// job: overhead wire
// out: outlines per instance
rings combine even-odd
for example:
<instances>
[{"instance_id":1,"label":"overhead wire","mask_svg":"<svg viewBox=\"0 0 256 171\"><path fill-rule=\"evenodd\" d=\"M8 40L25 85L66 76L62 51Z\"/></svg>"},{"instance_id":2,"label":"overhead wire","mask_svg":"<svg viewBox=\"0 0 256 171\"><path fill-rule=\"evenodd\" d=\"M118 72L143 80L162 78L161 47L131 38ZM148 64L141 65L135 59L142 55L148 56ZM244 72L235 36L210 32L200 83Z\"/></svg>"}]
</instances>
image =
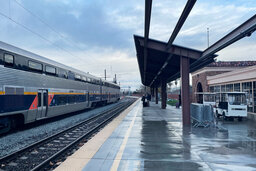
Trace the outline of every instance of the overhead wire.
<instances>
[{"instance_id":1,"label":"overhead wire","mask_svg":"<svg viewBox=\"0 0 256 171\"><path fill-rule=\"evenodd\" d=\"M55 43L41 35L41 34L31 29L25 25L15 20L11 17L11 12L10 14L11 9L10 0L9 1L9 16L1 12L0 11L0 15L7 19L26 30L37 36L51 45L59 49L76 58L83 60L83 58L77 56L72 53L68 50L60 46L55 44ZM15 0L13 1L26 11L32 16L38 20L45 25L56 34L63 40L66 40L64 41L68 42L74 46L75 44L70 42L70 41L66 39L63 35L56 31L56 30L43 20L32 12L26 8L20 3ZM80 47L76 46L76 47L82 51L82 49Z\"/></svg>"},{"instance_id":2,"label":"overhead wire","mask_svg":"<svg viewBox=\"0 0 256 171\"><path fill-rule=\"evenodd\" d=\"M37 36L51 45L61 50L74 57L75 58L79 58L80 60L84 60L84 59L75 55L66 49L56 44L52 41L43 36L39 33L28 27L26 25L19 22L15 20L11 17L11 6L10 1L12 0L9 0L9 16L8 16L0 11L0 15L4 17L17 25ZM14 2L28 13L37 20L39 21L47 27L53 32L58 35L61 39L67 42L73 46L74 46L78 49L82 51L84 50L77 46L72 41L68 39L60 33L53 28L53 27L31 11L25 7L21 3L16 0L13 0L13 2ZM85 62L88 64L88 61ZM79 66L81 66L80 64Z\"/></svg>"},{"instance_id":3,"label":"overhead wire","mask_svg":"<svg viewBox=\"0 0 256 171\"><path fill-rule=\"evenodd\" d=\"M20 3L16 0L14 0L14 2L26 11L32 16L48 27L49 29L56 33L59 37L68 42L74 46L75 44L70 40L62 35L62 34L57 31L51 26L37 15L35 14L31 11L25 7ZM76 46L78 49L82 50L84 49L79 48L81 47Z\"/></svg>"},{"instance_id":4,"label":"overhead wire","mask_svg":"<svg viewBox=\"0 0 256 171\"><path fill-rule=\"evenodd\" d=\"M67 42L73 46L74 46L81 51L84 51L84 49L82 49L78 46L71 40L67 38L57 31L52 26L42 19L37 15L30 10L25 7L21 3L16 0L14 0L14 2L26 11L32 16L48 27L48 28L58 35L59 37ZM83 59L79 57L82 61ZM86 62L88 63L88 59Z\"/></svg>"}]
</instances>

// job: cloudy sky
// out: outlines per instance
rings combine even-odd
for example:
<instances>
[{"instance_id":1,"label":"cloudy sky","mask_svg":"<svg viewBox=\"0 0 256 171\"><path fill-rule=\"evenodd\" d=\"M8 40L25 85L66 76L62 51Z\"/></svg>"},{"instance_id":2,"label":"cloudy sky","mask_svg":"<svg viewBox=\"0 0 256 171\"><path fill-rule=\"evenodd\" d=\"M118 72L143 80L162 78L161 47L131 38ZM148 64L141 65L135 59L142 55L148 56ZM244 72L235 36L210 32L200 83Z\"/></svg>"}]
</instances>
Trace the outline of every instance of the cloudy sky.
<instances>
[{"instance_id":1,"label":"cloudy sky","mask_svg":"<svg viewBox=\"0 0 256 171\"><path fill-rule=\"evenodd\" d=\"M0 10L0 41L5 42L24 49L49 58L100 77L104 76L104 69L106 69L108 80L112 80L116 72L117 78L123 88L130 87L135 90L141 84L133 38L133 34L144 35L144 0L41 0L0 0L1 7ZM207 46L207 38L206 29L210 28L210 44L214 43L233 29L248 19L256 13L256 5L255 0L198 0L191 13L174 43L180 45L201 50L204 50ZM153 1L150 37L156 39L167 42L186 3L186 0L157 0ZM246 38L219 52L219 56L216 60L256 60L256 34L254 33L251 37Z\"/></svg>"}]
</instances>

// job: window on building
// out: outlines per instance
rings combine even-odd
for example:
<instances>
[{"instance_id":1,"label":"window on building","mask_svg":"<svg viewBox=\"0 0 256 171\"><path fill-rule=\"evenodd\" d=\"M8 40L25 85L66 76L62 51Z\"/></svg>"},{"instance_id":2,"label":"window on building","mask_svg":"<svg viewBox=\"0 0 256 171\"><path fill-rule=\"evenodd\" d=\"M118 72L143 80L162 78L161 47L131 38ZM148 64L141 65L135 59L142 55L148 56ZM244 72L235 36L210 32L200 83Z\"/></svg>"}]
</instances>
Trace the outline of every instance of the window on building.
<instances>
[{"instance_id":1,"label":"window on building","mask_svg":"<svg viewBox=\"0 0 256 171\"><path fill-rule=\"evenodd\" d=\"M252 82L244 82L246 83L242 83L242 91L248 93L246 94L247 98L248 108L247 107L248 112L253 112L253 97L252 93L253 95L252 88Z\"/></svg>"},{"instance_id":2,"label":"window on building","mask_svg":"<svg viewBox=\"0 0 256 171\"><path fill-rule=\"evenodd\" d=\"M220 92L220 86L215 86L214 88L214 92Z\"/></svg>"},{"instance_id":3,"label":"window on building","mask_svg":"<svg viewBox=\"0 0 256 171\"><path fill-rule=\"evenodd\" d=\"M221 92L226 92L226 85L221 85Z\"/></svg>"},{"instance_id":4,"label":"window on building","mask_svg":"<svg viewBox=\"0 0 256 171\"><path fill-rule=\"evenodd\" d=\"M43 67L43 65L39 63L31 61L29 61L29 68L36 71L42 71Z\"/></svg>"},{"instance_id":5,"label":"window on building","mask_svg":"<svg viewBox=\"0 0 256 171\"><path fill-rule=\"evenodd\" d=\"M226 86L226 92L233 92L233 84L229 84L227 85Z\"/></svg>"},{"instance_id":6,"label":"window on building","mask_svg":"<svg viewBox=\"0 0 256 171\"><path fill-rule=\"evenodd\" d=\"M239 92L240 92L240 83L236 83L235 85L234 83L234 91Z\"/></svg>"}]
</instances>

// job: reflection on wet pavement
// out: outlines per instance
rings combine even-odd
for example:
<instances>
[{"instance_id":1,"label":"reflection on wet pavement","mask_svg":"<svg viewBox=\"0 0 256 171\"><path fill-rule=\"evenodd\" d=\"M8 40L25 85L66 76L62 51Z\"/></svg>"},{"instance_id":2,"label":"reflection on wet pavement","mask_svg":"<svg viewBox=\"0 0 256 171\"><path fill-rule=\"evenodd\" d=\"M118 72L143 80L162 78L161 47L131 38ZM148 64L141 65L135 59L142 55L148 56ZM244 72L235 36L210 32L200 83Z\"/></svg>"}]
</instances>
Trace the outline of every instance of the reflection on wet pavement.
<instances>
[{"instance_id":1,"label":"reflection on wet pavement","mask_svg":"<svg viewBox=\"0 0 256 171\"><path fill-rule=\"evenodd\" d=\"M162 110L159 105L151 103L149 107L143 108L141 103L138 103L130 113L125 118L122 122L102 146L86 166L83 170L110 170L114 162L112 161L120 160L118 167L119 171L128 170L169 170L187 171L190 170L233 170L237 171L244 170L256 170L256 128L255 123L248 121L239 122L235 121L224 122L220 119L218 123L221 129L215 128L182 128L181 115L181 110L168 106L166 110ZM116 158L117 154L120 150L124 141L126 133L130 125L132 120L134 120L134 124L132 128L123 151L121 158Z\"/></svg>"},{"instance_id":2,"label":"reflection on wet pavement","mask_svg":"<svg viewBox=\"0 0 256 171\"><path fill-rule=\"evenodd\" d=\"M144 161L144 170L226 170L256 170L256 124L250 121L246 121L240 122L236 121L224 122L220 120L218 124L225 129L209 128L186 128L182 129L181 120L181 110L170 107L166 111L161 109L153 104L152 104L150 108L142 108L142 115L141 144L142 142L140 156Z\"/></svg>"}]
</instances>

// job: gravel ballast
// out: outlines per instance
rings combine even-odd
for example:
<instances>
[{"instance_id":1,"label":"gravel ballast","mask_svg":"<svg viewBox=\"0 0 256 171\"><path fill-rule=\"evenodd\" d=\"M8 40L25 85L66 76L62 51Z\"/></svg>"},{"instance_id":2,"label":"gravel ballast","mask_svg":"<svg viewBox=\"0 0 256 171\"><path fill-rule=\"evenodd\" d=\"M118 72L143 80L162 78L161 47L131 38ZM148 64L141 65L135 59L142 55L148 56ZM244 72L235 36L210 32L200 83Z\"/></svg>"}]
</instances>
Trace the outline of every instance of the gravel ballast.
<instances>
[{"instance_id":1,"label":"gravel ballast","mask_svg":"<svg viewBox=\"0 0 256 171\"><path fill-rule=\"evenodd\" d=\"M109 109L117 105L119 105L120 102L112 104L106 106L87 111L68 117L55 121L43 124L43 125L36 126L32 128L12 133L8 135L1 137L0 138L0 157L2 157L13 152L25 147L42 139L52 135L62 130L78 123L86 119L96 115L100 113L105 110Z\"/></svg>"}]
</instances>

